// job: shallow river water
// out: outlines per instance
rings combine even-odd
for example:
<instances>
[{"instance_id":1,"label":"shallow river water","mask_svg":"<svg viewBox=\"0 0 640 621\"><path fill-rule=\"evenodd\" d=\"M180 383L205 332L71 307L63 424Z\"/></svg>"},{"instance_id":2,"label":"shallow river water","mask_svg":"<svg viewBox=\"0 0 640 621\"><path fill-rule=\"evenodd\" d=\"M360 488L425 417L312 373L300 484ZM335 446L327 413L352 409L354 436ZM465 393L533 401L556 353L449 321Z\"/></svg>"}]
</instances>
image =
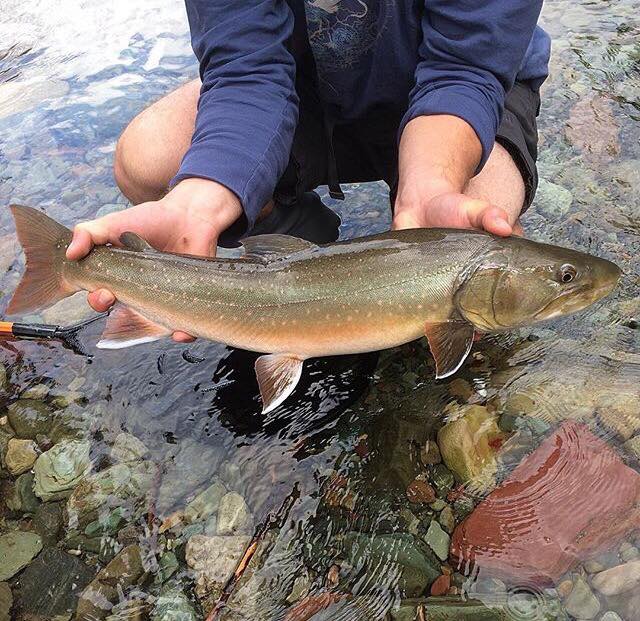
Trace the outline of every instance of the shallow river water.
<instances>
[{"instance_id":1,"label":"shallow river water","mask_svg":"<svg viewBox=\"0 0 640 621\"><path fill-rule=\"evenodd\" d=\"M82 357L54 344L0 342L0 619L173 620L483 620L640 619L640 135L640 2L549 0L542 18L554 41L551 77L544 86L540 126L540 190L523 223L528 237L596 253L617 262L625 272L617 292L586 312L539 327L481 340L464 368L448 381L433 381L433 362L423 341L378 354L318 360L307 365L300 388L286 405L262 417L253 371L254 355L206 342L180 345L163 342L117 352L95 351L100 323L87 329L83 339L93 358ZM152 101L196 75L182 3L168 1L0 0L0 206L15 202L37 206L67 225L126 206L110 172L116 139L130 119ZM383 230L389 226L388 200L382 184L350 185L345 203L329 202L342 214L342 238ZM24 266L8 209L0 209L0 313L5 310ZM89 314L81 294L29 319L68 324ZM240 560L255 550L246 568Z\"/></svg>"}]
</instances>

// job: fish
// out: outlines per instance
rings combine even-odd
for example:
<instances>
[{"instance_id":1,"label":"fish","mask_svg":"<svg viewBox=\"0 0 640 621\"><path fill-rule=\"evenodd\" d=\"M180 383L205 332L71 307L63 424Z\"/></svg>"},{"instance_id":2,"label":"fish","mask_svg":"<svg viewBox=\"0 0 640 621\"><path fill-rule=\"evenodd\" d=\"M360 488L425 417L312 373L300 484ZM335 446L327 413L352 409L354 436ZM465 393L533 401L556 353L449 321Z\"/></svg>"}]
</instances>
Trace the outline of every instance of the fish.
<instances>
[{"instance_id":1,"label":"fish","mask_svg":"<svg viewBox=\"0 0 640 621\"><path fill-rule=\"evenodd\" d=\"M119 246L97 246L80 261L67 260L65 253L73 233L37 209L11 205L18 237L26 257L26 270L7 309L10 314L33 312L81 290L110 289L118 300L109 315L97 348L116 349L154 341L176 330L262 354L254 364L265 414L288 399L301 377L304 361L316 357L369 352L394 347L426 336L435 364L437 378L445 378L457 372L471 350L475 333L506 331L582 310L612 292L621 276L620 268L608 260L573 250L516 237L501 238L479 231L452 229L411 229L386 232L320 246L298 238L273 233L242 239L244 254L237 258L210 258L157 251L135 232L122 233Z\"/></svg>"}]
</instances>

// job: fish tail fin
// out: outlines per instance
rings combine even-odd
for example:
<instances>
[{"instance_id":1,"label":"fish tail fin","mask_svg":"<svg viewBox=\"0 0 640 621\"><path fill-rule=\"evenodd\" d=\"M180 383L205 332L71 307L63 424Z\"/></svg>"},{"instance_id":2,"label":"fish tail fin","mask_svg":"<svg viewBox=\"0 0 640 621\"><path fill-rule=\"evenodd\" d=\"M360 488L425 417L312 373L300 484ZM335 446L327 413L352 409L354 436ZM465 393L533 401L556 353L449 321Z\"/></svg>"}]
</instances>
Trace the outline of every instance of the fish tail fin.
<instances>
[{"instance_id":1,"label":"fish tail fin","mask_svg":"<svg viewBox=\"0 0 640 621\"><path fill-rule=\"evenodd\" d=\"M72 238L72 232L38 210L26 206L13 205L9 206L15 222L18 238L26 256L26 271L14 294L7 310L8 314L22 314L46 307L74 293L77 290L69 286L63 279L62 270L66 249Z\"/></svg>"}]
</instances>

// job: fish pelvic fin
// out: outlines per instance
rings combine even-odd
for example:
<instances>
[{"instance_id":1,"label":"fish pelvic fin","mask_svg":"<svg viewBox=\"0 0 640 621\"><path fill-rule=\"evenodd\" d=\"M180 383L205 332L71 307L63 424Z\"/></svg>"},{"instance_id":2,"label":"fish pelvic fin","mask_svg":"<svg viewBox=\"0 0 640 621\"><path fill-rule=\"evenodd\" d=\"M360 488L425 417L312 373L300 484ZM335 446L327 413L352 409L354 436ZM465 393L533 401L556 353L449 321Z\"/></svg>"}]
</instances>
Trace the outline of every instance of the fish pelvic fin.
<instances>
[{"instance_id":1,"label":"fish pelvic fin","mask_svg":"<svg viewBox=\"0 0 640 621\"><path fill-rule=\"evenodd\" d=\"M106 325L100 340L96 346L101 349L119 349L145 343L153 342L171 334L172 330L153 322L134 310L118 302L113 308L108 316Z\"/></svg>"},{"instance_id":2,"label":"fish pelvic fin","mask_svg":"<svg viewBox=\"0 0 640 621\"><path fill-rule=\"evenodd\" d=\"M16 225L17 235L26 257L26 270L14 294L7 310L7 314L24 314L50 306L56 302L75 293L77 289L70 286L63 278L62 271L66 249L72 238L72 232L40 211L30 207L11 204L10 208Z\"/></svg>"},{"instance_id":3,"label":"fish pelvic fin","mask_svg":"<svg viewBox=\"0 0 640 621\"><path fill-rule=\"evenodd\" d=\"M436 366L436 379L444 378L454 374L462 365L472 347L474 335L474 328L472 324L465 321L452 321L443 323L426 323L425 332L431 352L435 360Z\"/></svg>"},{"instance_id":4,"label":"fish pelvic fin","mask_svg":"<svg viewBox=\"0 0 640 621\"><path fill-rule=\"evenodd\" d=\"M271 411L284 402L294 390L301 376L303 364L303 359L295 354L271 354L260 356L255 363L255 369L263 404L263 414Z\"/></svg>"}]
</instances>

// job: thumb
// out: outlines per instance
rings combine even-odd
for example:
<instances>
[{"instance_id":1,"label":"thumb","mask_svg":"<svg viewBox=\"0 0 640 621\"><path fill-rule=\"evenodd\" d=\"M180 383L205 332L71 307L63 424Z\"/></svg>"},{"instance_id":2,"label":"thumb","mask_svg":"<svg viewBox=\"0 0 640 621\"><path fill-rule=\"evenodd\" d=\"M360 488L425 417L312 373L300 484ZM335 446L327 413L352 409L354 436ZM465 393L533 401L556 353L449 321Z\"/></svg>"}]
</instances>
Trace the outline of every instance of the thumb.
<instances>
[{"instance_id":1,"label":"thumb","mask_svg":"<svg viewBox=\"0 0 640 621\"><path fill-rule=\"evenodd\" d=\"M215 257L217 248L217 236L211 232L206 233L202 233L191 238L183 239L183 249L177 250L179 252L206 257Z\"/></svg>"}]
</instances>

